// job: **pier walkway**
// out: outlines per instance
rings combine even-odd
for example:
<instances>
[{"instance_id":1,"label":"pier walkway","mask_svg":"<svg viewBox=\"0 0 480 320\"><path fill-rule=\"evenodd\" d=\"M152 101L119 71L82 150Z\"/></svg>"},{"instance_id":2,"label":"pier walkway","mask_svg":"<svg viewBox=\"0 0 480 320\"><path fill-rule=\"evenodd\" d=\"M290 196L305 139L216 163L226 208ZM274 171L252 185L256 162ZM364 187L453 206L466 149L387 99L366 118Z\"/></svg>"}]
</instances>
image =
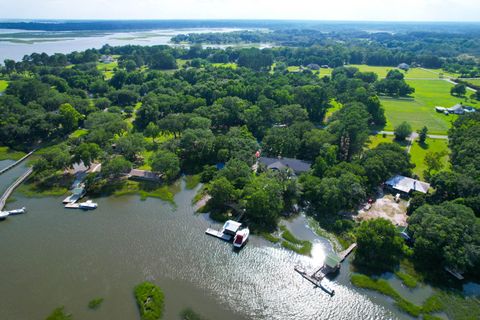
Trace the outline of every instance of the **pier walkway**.
<instances>
[{"instance_id":1,"label":"pier walkway","mask_svg":"<svg viewBox=\"0 0 480 320\"><path fill-rule=\"evenodd\" d=\"M14 163L1 170L0 169L0 174L2 174L6 172L16 166L22 162L30 156L37 150L35 149L33 150Z\"/></svg>"},{"instance_id":2,"label":"pier walkway","mask_svg":"<svg viewBox=\"0 0 480 320\"><path fill-rule=\"evenodd\" d=\"M5 205L7 200L14 190L32 174L33 170L32 168L29 168L26 172L15 181L4 193L0 199L0 211L2 211Z\"/></svg>"}]
</instances>

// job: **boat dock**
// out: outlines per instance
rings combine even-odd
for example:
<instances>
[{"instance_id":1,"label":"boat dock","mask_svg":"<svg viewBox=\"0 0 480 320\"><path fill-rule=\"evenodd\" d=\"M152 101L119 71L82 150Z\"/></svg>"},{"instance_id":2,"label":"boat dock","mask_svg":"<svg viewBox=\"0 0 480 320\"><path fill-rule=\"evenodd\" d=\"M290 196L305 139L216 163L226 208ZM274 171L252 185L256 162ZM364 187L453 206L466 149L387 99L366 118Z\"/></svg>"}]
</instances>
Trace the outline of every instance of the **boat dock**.
<instances>
[{"instance_id":1,"label":"boat dock","mask_svg":"<svg viewBox=\"0 0 480 320\"><path fill-rule=\"evenodd\" d=\"M72 209L79 209L80 207L81 206L77 203L67 203L65 206L65 208Z\"/></svg>"},{"instance_id":2,"label":"boat dock","mask_svg":"<svg viewBox=\"0 0 480 320\"><path fill-rule=\"evenodd\" d=\"M346 259L351 252L356 248L357 244L353 242L346 250L342 251L338 254L329 254L326 256L324 264L319 268L315 270L310 274L306 272L303 268L295 265L294 270L298 273L304 278L330 295L334 295L334 290L322 283L322 281L328 274L333 273L339 270L342 262Z\"/></svg>"},{"instance_id":3,"label":"boat dock","mask_svg":"<svg viewBox=\"0 0 480 320\"><path fill-rule=\"evenodd\" d=\"M5 205L7 200L9 197L18 186L23 182L33 173L33 169L29 168L26 172L15 181L5 192L0 199L0 211L2 211Z\"/></svg>"},{"instance_id":4,"label":"boat dock","mask_svg":"<svg viewBox=\"0 0 480 320\"><path fill-rule=\"evenodd\" d=\"M232 235L227 234L222 231L213 229L212 228L208 228L205 232L207 234L211 236L213 236L225 241L231 241L232 237Z\"/></svg>"}]
</instances>

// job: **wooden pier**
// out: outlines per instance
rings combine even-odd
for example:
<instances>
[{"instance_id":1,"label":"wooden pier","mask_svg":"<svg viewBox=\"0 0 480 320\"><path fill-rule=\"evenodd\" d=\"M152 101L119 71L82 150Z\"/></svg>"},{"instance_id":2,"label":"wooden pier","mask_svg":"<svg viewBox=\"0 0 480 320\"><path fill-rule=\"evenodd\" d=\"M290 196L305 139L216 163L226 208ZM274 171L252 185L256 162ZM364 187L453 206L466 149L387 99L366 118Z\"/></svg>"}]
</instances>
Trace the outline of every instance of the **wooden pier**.
<instances>
[{"instance_id":1,"label":"wooden pier","mask_svg":"<svg viewBox=\"0 0 480 320\"><path fill-rule=\"evenodd\" d=\"M315 270L310 274L302 268L298 266L294 266L294 270L298 273L304 278L313 284L332 296L335 294L334 290L325 285L322 281L328 274L333 273L339 270L341 265L340 265L356 247L357 245L356 243L352 243L346 250L342 251L338 254L329 254L326 256L324 264L319 268Z\"/></svg>"},{"instance_id":2,"label":"wooden pier","mask_svg":"<svg viewBox=\"0 0 480 320\"><path fill-rule=\"evenodd\" d=\"M4 193L0 199L0 211L2 211L5 205L7 200L9 197L18 186L23 182L33 173L33 169L29 168L26 172L15 181Z\"/></svg>"},{"instance_id":3,"label":"wooden pier","mask_svg":"<svg viewBox=\"0 0 480 320\"><path fill-rule=\"evenodd\" d=\"M30 152L24 156L14 163L1 170L0 169L0 174L2 174L16 166L33 154L36 150L35 148L34 150Z\"/></svg>"}]
</instances>

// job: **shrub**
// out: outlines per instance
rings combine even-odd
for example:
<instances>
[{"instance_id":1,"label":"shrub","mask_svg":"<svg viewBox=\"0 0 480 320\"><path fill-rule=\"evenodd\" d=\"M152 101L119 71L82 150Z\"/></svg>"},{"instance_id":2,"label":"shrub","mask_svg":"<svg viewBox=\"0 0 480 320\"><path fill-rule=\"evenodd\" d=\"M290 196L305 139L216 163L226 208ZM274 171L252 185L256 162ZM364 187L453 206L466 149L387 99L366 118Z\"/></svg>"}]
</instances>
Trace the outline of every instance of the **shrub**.
<instances>
[{"instance_id":1,"label":"shrub","mask_svg":"<svg viewBox=\"0 0 480 320\"><path fill-rule=\"evenodd\" d=\"M142 320L154 320L159 319L162 317L164 309L164 295L160 288L149 282L143 282L135 287L134 293L141 317Z\"/></svg>"}]
</instances>

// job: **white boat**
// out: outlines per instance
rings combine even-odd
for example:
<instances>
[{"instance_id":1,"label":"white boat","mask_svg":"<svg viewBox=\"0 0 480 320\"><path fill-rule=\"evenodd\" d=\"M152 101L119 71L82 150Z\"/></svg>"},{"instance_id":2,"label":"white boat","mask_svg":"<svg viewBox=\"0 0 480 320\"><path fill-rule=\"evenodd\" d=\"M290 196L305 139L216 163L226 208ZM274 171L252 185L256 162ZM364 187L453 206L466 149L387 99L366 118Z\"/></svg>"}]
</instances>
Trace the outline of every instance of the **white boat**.
<instances>
[{"instance_id":1,"label":"white boat","mask_svg":"<svg viewBox=\"0 0 480 320\"><path fill-rule=\"evenodd\" d=\"M97 208L98 206L98 204L93 202L92 200L87 200L86 202L80 203L79 204L79 208L81 209L88 210L92 210Z\"/></svg>"},{"instance_id":2,"label":"white boat","mask_svg":"<svg viewBox=\"0 0 480 320\"><path fill-rule=\"evenodd\" d=\"M26 212L26 207L22 207L24 208L18 209L7 211L9 214L10 215L15 215L22 214Z\"/></svg>"},{"instance_id":3,"label":"white boat","mask_svg":"<svg viewBox=\"0 0 480 320\"><path fill-rule=\"evenodd\" d=\"M5 211L0 211L0 220L4 220L9 216L9 212Z\"/></svg>"},{"instance_id":4,"label":"white boat","mask_svg":"<svg viewBox=\"0 0 480 320\"><path fill-rule=\"evenodd\" d=\"M249 234L249 230L248 228L244 228L246 229L239 230L235 235L233 243L234 247L239 248L241 248L246 242L248 238Z\"/></svg>"}]
</instances>

